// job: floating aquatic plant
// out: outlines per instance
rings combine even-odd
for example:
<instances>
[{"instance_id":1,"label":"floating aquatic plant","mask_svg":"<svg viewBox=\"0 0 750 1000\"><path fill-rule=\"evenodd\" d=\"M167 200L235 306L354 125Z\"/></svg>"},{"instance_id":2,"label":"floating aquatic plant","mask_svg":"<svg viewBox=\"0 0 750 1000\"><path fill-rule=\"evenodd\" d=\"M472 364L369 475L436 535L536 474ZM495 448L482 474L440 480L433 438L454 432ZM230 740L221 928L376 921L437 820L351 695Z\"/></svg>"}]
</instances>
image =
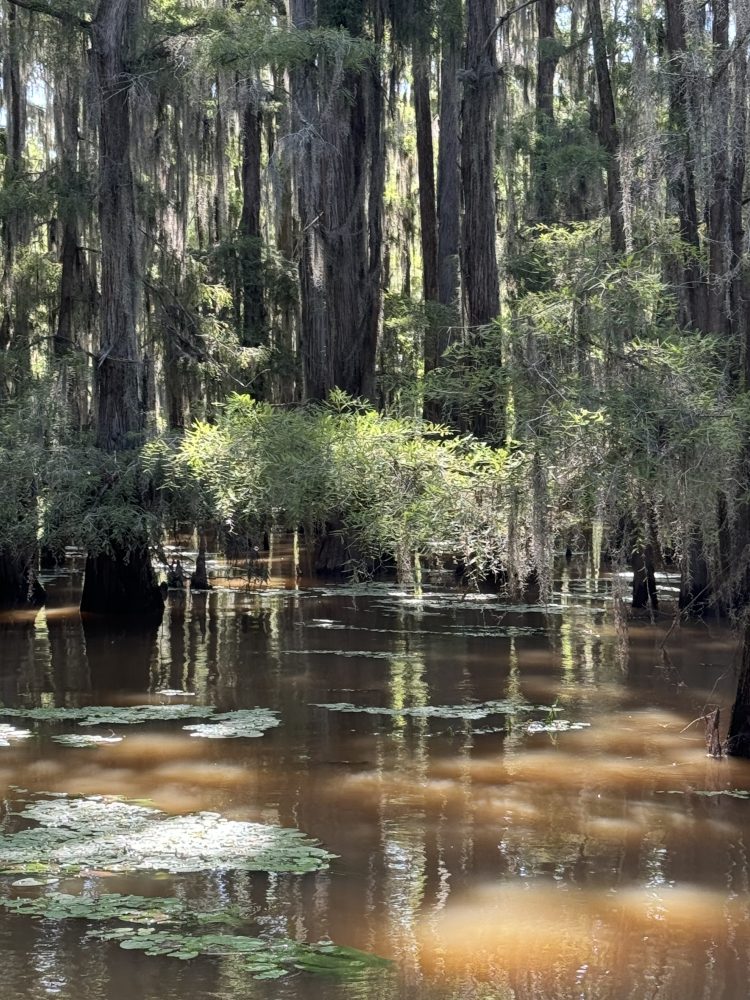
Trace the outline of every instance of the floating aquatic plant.
<instances>
[{"instance_id":1,"label":"floating aquatic plant","mask_svg":"<svg viewBox=\"0 0 750 1000\"><path fill-rule=\"evenodd\" d=\"M495 714L513 714L538 710L551 710L544 706L538 706L506 700L459 705L429 706L419 706L399 708L374 707L370 706L356 706L350 703L317 704L313 707L325 708L330 711L349 713L360 713L398 717L429 718L473 720L479 720Z\"/></svg>"},{"instance_id":2,"label":"floating aquatic plant","mask_svg":"<svg viewBox=\"0 0 750 1000\"><path fill-rule=\"evenodd\" d=\"M557 719L550 721L533 721L527 724L525 728L527 732L531 734L538 733L553 733L582 730L590 727L590 723L572 722L562 719Z\"/></svg>"},{"instance_id":3,"label":"floating aquatic plant","mask_svg":"<svg viewBox=\"0 0 750 1000\"><path fill-rule=\"evenodd\" d=\"M169 816L154 808L105 797L59 798L42 799L29 804L18 814L22 820L34 820L39 825L0 835L0 871L13 874L60 873L72 874L90 869L118 872L153 870L181 873L223 869L305 874L325 868L333 856L297 830L262 824L227 820L215 813L202 812L183 816Z\"/></svg>"},{"instance_id":4,"label":"floating aquatic plant","mask_svg":"<svg viewBox=\"0 0 750 1000\"><path fill-rule=\"evenodd\" d=\"M213 716L208 723L199 723L183 726L183 730L190 731L192 736L202 738L218 739L225 738L249 738L260 737L269 729L280 725L280 720L275 712L261 708L255 708L236 711Z\"/></svg>"},{"instance_id":5,"label":"floating aquatic plant","mask_svg":"<svg viewBox=\"0 0 750 1000\"><path fill-rule=\"evenodd\" d=\"M207 924L233 928L247 922L236 909L229 908L219 911L201 911L192 909L183 901L173 897L148 897L110 893L93 897L56 893L51 893L35 898L0 898L0 905L17 913L47 919L83 919L94 922L119 921L126 926L89 930L86 936L91 939L116 942L122 949L139 951L150 956L166 956L186 961L201 956L232 956L241 961L245 972L257 979L277 979L296 969L349 977L390 965L386 960L354 949L339 947L330 942L306 944L286 938L262 938L227 932L205 933Z\"/></svg>"},{"instance_id":6,"label":"floating aquatic plant","mask_svg":"<svg viewBox=\"0 0 750 1000\"><path fill-rule=\"evenodd\" d=\"M29 738L33 735L31 731L18 728L8 724L2 724L0 727L0 747L9 747L11 743L24 740Z\"/></svg>"},{"instance_id":7,"label":"floating aquatic plant","mask_svg":"<svg viewBox=\"0 0 750 1000\"><path fill-rule=\"evenodd\" d=\"M53 741L63 745L79 748L89 748L102 745L116 744L123 741L123 737L113 735L107 736L103 736L91 734L65 734L51 737Z\"/></svg>"},{"instance_id":8,"label":"floating aquatic plant","mask_svg":"<svg viewBox=\"0 0 750 1000\"><path fill-rule=\"evenodd\" d=\"M215 738L260 737L265 731L281 724L277 713L265 708L253 708L218 714L213 706L168 704L164 705L142 705L125 707L101 706L82 708L0 708L0 715L15 716L42 722L75 722L82 727L105 725L135 725L152 722L192 719L210 719L210 724L205 725L199 724L182 727L193 731L192 735ZM93 745L97 743L116 742L120 738L59 736L53 737L56 741L73 746ZM16 730L11 726L0 726L0 741L4 738L3 731L19 733L13 738L22 738L21 734L33 735L26 731Z\"/></svg>"}]
</instances>

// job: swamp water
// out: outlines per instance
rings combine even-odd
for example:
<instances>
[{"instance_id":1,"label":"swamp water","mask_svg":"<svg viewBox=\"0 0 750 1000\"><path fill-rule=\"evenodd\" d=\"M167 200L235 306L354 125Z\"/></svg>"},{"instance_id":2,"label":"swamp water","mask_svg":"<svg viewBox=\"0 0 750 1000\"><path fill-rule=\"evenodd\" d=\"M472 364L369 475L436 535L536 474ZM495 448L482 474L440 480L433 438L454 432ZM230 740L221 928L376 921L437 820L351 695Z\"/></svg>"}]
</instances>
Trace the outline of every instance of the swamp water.
<instances>
[{"instance_id":1,"label":"swamp water","mask_svg":"<svg viewBox=\"0 0 750 1000\"><path fill-rule=\"evenodd\" d=\"M0 898L19 901L0 907L1 1000L158 1000L345 1000L560 998L745 998L750 980L750 763L706 759L700 726L684 729L709 702L731 704L735 640L720 627L686 627L670 637L666 662L658 649L669 624L632 623L626 653L610 621L607 581L563 579L551 608L510 606L485 595L430 593L417 601L390 585L216 590L206 596L171 593L161 628L148 632L82 620L75 609L79 582L63 576L48 582L49 605L37 615L0 618L0 704L17 712L0 715L0 785L3 795ZM336 953L328 943L390 959L389 964L360 963L355 952ZM142 925L144 907L110 894L149 897L154 921ZM184 914L203 914L200 930L180 939ZM37 864L16 847L22 830L29 829ZM131 905L141 908L130 923L111 919ZM285 838L287 866L278 864L278 837ZM232 915L233 927L213 925L217 913ZM79 818L67 828L61 818L66 809ZM37 909L59 920L16 911Z\"/></svg>"}]
</instances>

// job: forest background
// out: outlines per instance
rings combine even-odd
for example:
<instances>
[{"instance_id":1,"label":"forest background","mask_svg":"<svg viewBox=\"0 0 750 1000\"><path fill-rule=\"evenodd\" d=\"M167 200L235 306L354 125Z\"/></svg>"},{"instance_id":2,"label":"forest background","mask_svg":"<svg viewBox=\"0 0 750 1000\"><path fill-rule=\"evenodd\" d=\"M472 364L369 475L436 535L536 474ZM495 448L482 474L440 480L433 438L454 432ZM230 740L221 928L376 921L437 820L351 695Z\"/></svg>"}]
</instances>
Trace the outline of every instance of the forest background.
<instances>
[{"instance_id":1,"label":"forest background","mask_svg":"<svg viewBox=\"0 0 750 1000\"><path fill-rule=\"evenodd\" d=\"M151 615L163 605L151 562L169 532L210 532L236 557L273 529L300 532L319 567L367 574L383 563L417 586L424 567L453 563L469 580L491 579L515 596L531 586L549 596L555 555L582 545L633 571L632 605L658 610L655 570L664 564L681 575L680 613L741 615L750 600L750 280L747 234L748 0L525 1L509 6L490 0L151 0L1 0L0 194L0 605L32 606L44 599L36 571L74 545L88 552L82 610ZM734 745L750 750L750 646L746 643Z\"/></svg>"}]
</instances>

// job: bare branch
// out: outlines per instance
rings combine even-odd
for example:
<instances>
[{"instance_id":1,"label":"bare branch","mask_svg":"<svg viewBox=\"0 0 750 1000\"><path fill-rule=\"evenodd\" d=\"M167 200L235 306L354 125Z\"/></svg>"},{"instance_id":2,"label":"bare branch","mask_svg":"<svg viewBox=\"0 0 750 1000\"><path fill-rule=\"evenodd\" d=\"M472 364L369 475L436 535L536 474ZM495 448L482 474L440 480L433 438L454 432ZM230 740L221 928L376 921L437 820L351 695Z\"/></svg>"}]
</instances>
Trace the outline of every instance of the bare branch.
<instances>
[{"instance_id":1,"label":"bare branch","mask_svg":"<svg viewBox=\"0 0 750 1000\"><path fill-rule=\"evenodd\" d=\"M88 32L91 30L91 22L68 11L53 7L44 0L8 0L12 5L36 13L44 14L57 20L67 26Z\"/></svg>"}]
</instances>

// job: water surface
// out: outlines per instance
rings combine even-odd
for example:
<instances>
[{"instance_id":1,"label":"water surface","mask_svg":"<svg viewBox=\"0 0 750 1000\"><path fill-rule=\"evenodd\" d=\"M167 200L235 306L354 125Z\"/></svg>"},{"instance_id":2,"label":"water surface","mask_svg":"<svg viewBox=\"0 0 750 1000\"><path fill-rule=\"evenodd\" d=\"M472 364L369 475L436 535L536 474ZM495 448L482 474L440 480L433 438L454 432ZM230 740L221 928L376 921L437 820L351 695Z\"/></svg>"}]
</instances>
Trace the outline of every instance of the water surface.
<instances>
[{"instance_id":1,"label":"water surface","mask_svg":"<svg viewBox=\"0 0 750 1000\"><path fill-rule=\"evenodd\" d=\"M162 689L182 690L222 711L260 705L280 712L281 725L255 740L195 740L175 722L122 728L123 742L90 750L62 747L48 738L75 726L31 724L36 738L0 749L0 784L8 808L30 791L146 798L170 813L212 810L228 817L297 827L339 856L327 872L299 877L228 873L153 878L147 875L70 879L62 888L180 896L218 907L235 902L253 914L259 930L311 941L327 938L393 959L393 971L346 984L303 973L269 984L251 981L229 960L151 958L85 939L83 924L38 921L0 912L4 998L206 1000L210 997L293 1000L499 998L745 998L750 977L749 801L735 795L750 790L750 764L705 758L701 726L686 727L708 703L731 704L735 639L723 627L687 626L672 635L665 655L659 648L670 621L631 623L627 648L610 620L606 580L563 580L550 609L505 605L494 596L433 593L416 600L394 586L227 589L204 595L171 595L161 628L149 632L82 620L75 609L79 580L61 576L49 582L49 606L34 616L5 616L0 623L0 702L6 706L166 703ZM472 718L429 716L424 707L471 705L505 701L512 711ZM531 720L588 724L578 731L528 733ZM339 704L386 709L386 714L344 712L319 706Z\"/></svg>"}]
</instances>

